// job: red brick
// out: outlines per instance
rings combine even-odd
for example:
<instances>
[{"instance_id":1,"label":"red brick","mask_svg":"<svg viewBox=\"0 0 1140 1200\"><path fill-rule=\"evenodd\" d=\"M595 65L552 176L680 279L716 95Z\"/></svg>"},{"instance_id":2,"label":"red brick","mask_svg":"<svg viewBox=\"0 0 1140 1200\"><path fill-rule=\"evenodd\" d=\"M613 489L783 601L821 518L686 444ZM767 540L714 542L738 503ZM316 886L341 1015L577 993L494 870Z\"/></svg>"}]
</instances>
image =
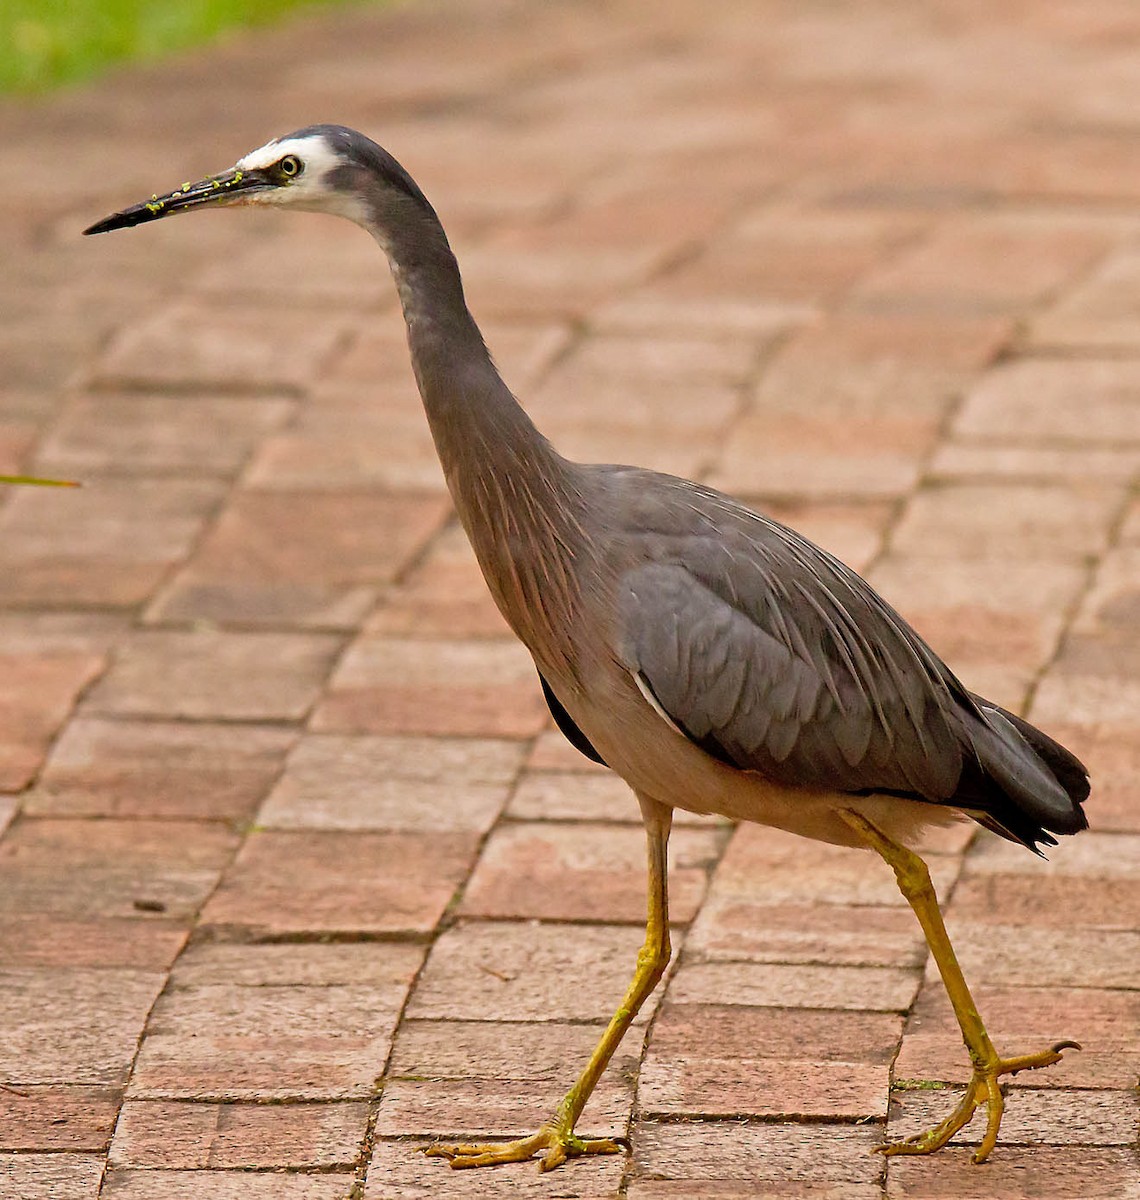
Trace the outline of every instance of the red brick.
<instances>
[{"instance_id":1,"label":"red brick","mask_svg":"<svg viewBox=\"0 0 1140 1200\"><path fill-rule=\"evenodd\" d=\"M705 960L799 963L829 963L853 966L920 967L925 960L926 946L919 926L909 908L850 907L820 904L770 906L722 894L715 884L685 939L689 951Z\"/></svg>"},{"instance_id":2,"label":"red brick","mask_svg":"<svg viewBox=\"0 0 1140 1200\"><path fill-rule=\"evenodd\" d=\"M873 345L865 352L844 346L842 332L826 326L821 329L809 328L767 363L754 394L750 397L747 412L756 417L769 413L782 420L790 414L806 413L821 417L830 416L837 425L853 419L868 422L888 420L933 424L945 417L953 397L973 376L967 369L924 363L890 351L889 347Z\"/></svg>"},{"instance_id":3,"label":"red brick","mask_svg":"<svg viewBox=\"0 0 1140 1200\"><path fill-rule=\"evenodd\" d=\"M53 1200L95 1200L99 1193L105 1160L100 1156L87 1154L31 1153L0 1153L0 1193L15 1200L36 1196L49 1197Z\"/></svg>"},{"instance_id":4,"label":"red brick","mask_svg":"<svg viewBox=\"0 0 1140 1200\"><path fill-rule=\"evenodd\" d=\"M1010 340L1012 329L1009 320L1003 317L905 311L883 313L843 312L800 334L789 346L788 354L791 359L823 357L831 361L848 361L855 364L882 363L913 364L955 371L969 371L988 366Z\"/></svg>"},{"instance_id":5,"label":"red brick","mask_svg":"<svg viewBox=\"0 0 1140 1200\"><path fill-rule=\"evenodd\" d=\"M405 1140L381 1140L377 1141L369 1169L364 1195L366 1200L425 1200L430 1197L452 1200L491 1200L508 1188L510 1196L519 1200L546 1200L556 1188L558 1196L574 1200L617 1200L627 1159L622 1155L597 1155L574 1160L552 1183L549 1175L539 1173L533 1165L521 1164L493 1170L451 1171L445 1162L419 1154L417 1143Z\"/></svg>"},{"instance_id":6,"label":"red brick","mask_svg":"<svg viewBox=\"0 0 1140 1200\"><path fill-rule=\"evenodd\" d=\"M512 1080L391 1080L385 1085L380 1104L376 1127L377 1135L470 1140L528 1135L552 1115L569 1087L575 1064L568 1064L565 1080L542 1083L529 1082L524 1090ZM577 1126L581 1136L616 1138L626 1136L633 1099L632 1079L608 1072L598 1083Z\"/></svg>"},{"instance_id":7,"label":"red brick","mask_svg":"<svg viewBox=\"0 0 1140 1200\"><path fill-rule=\"evenodd\" d=\"M918 981L914 971L881 967L857 967L805 964L715 962L695 965L683 964L670 984L670 997L677 1004L701 1004L718 1003L729 997L736 1003L752 1006L801 1007L901 1012L908 1009L917 990Z\"/></svg>"},{"instance_id":8,"label":"red brick","mask_svg":"<svg viewBox=\"0 0 1140 1200\"><path fill-rule=\"evenodd\" d=\"M637 393L650 390L641 386L652 383L667 391L679 384L688 384L699 390L710 383L741 384L753 374L756 353L746 340L728 345L721 339L705 337L691 330L686 336L616 335L592 332L577 342L572 351L558 361L552 377L566 381L595 382L604 388L616 380L632 391L633 412L624 414L637 424L638 405L655 403L652 396ZM678 413L675 418L682 421L691 419L687 413ZM581 398L583 403L594 404L591 398Z\"/></svg>"},{"instance_id":9,"label":"red brick","mask_svg":"<svg viewBox=\"0 0 1140 1200\"><path fill-rule=\"evenodd\" d=\"M479 922L459 925L439 936L408 1005L408 1018L428 1019L511 1021L608 1021L633 976L637 952L643 942L643 932L632 926L589 926ZM643 1021L655 1005L651 998L643 1008L640 1017ZM581 985L568 991L566 980L577 979Z\"/></svg>"},{"instance_id":10,"label":"red brick","mask_svg":"<svg viewBox=\"0 0 1140 1200\"><path fill-rule=\"evenodd\" d=\"M407 406L397 411L391 406L362 411L358 402L331 400L309 404L295 423L261 442L244 477L247 483L259 489L325 491L330 492L379 488L443 495L446 485L420 404L410 397ZM372 387L368 385L368 398L373 400Z\"/></svg>"},{"instance_id":11,"label":"red brick","mask_svg":"<svg viewBox=\"0 0 1140 1200\"><path fill-rule=\"evenodd\" d=\"M332 635L255 632L219 632L206 629L193 632L139 632L121 651L114 665L89 696L89 710L98 714L195 719L268 720L298 720L304 716L317 696L340 643Z\"/></svg>"},{"instance_id":12,"label":"red brick","mask_svg":"<svg viewBox=\"0 0 1140 1200\"><path fill-rule=\"evenodd\" d=\"M1107 673L1089 674L1055 671L1046 675L1034 694L1032 707L1028 715L1035 723L1048 727L1067 721L1119 730L1134 728L1136 712L1140 710L1140 685L1134 680Z\"/></svg>"},{"instance_id":13,"label":"red brick","mask_svg":"<svg viewBox=\"0 0 1140 1200\"><path fill-rule=\"evenodd\" d=\"M247 926L264 934L346 931L390 932L432 930L475 857L479 840L476 832L440 834L300 831L252 833L201 915L207 924Z\"/></svg>"},{"instance_id":14,"label":"red brick","mask_svg":"<svg viewBox=\"0 0 1140 1200\"><path fill-rule=\"evenodd\" d=\"M977 1006L1000 1053L1008 1056L1039 1051L1065 1038L1077 1041L1085 1048L1080 1052L1066 1052L1060 1062L1046 1069L1013 1077L1011 1086L1037 1088L1128 1088L1133 1085L1140 1063L1135 1033L1140 1017L1140 1001L1133 991L1080 988L999 986L975 983L972 988ZM942 985L931 979L923 988L895 1065L895 1079L941 1080L963 1084L969 1077L970 1065L961 1040L961 1034Z\"/></svg>"},{"instance_id":15,"label":"red brick","mask_svg":"<svg viewBox=\"0 0 1140 1200\"><path fill-rule=\"evenodd\" d=\"M638 427L570 416L552 416L542 421L542 431L563 455L574 461L590 463L627 463L689 479L702 473L718 445L722 427L708 426L702 433L661 423L652 428L642 426Z\"/></svg>"},{"instance_id":16,"label":"red brick","mask_svg":"<svg viewBox=\"0 0 1140 1200\"><path fill-rule=\"evenodd\" d=\"M0 611L0 654L49 658L59 655L87 655L102 658L120 642L130 627L129 619L120 613L86 612L79 610L26 610L22 611Z\"/></svg>"},{"instance_id":17,"label":"red brick","mask_svg":"<svg viewBox=\"0 0 1140 1200\"><path fill-rule=\"evenodd\" d=\"M230 621L248 624L330 627L358 625L373 605L381 585L391 580L437 528L450 506L442 497L434 498L383 495L367 492L239 492L185 567L147 612L149 621Z\"/></svg>"},{"instance_id":18,"label":"red brick","mask_svg":"<svg viewBox=\"0 0 1140 1200\"><path fill-rule=\"evenodd\" d=\"M140 604L158 584L169 565L187 554L220 496L220 484L211 480L104 479L90 482L84 489L19 489L0 513L0 601L10 605L58 605L64 596L69 604L126 607Z\"/></svg>"},{"instance_id":19,"label":"red brick","mask_svg":"<svg viewBox=\"0 0 1140 1200\"><path fill-rule=\"evenodd\" d=\"M1094 783L1094 791L1086 806L1092 824L1096 830L1140 833L1140 806L1137 802L1137 781L1140 777L1140 730L1134 730L1072 724L1050 725L1050 733L1075 753L1087 765Z\"/></svg>"},{"instance_id":20,"label":"red brick","mask_svg":"<svg viewBox=\"0 0 1140 1200\"><path fill-rule=\"evenodd\" d=\"M1140 880L1140 835L1102 833L1096 830L1082 833L1079 837L1068 838L1049 850L1048 860L1043 862L1013 843L994 837L979 839L972 848L967 860L965 872L967 877L988 874L1025 874L1041 877L1057 876L1107 880L1123 879Z\"/></svg>"},{"instance_id":21,"label":"red brick","mask_svg":"<svg viewBox=\"0 0 1140 1200\"><path fill-rule=\"evenodd\" d=\"M394 637L449 638L513 637L508 625L496 607L462 528L453 524L433 540L426 553L412 570L394 587L387 590L378 608L366 625L367 632Z\"/></svg>"},{"instance_id":22,"label":"red brick","mask_svg":"<svg viewBox=\"0 0 1140 1200\"><path fill-rule=\"evenodd\" d=\"M840 1184L817 1181L783 1180L764 1181L758 1185L723 1179L701 1180L650 1180L633 1182L627 1193L630 1200L881 1200L882 1192L877 1184Z\"/></svg>"},{"instance_id":23,"label":"red brick","mask_svg":"<svg viewBox=\"0 0 1140 1200\"><path fill-rule=\"evenodd\" d=\"M885 1065L744 1058L665 1059L651 1054L641 1072L638 1095L641 1111L653 1116L730 1117L865 1119L874 1116L886 1118L889 1070Z\"/></svg>"},{"instance_id":24,"label":"red brick","mask_svg":"<svg viewBox=\"0 0 1140 1200\"><path fill-rule=\"evenodd\" d=\"M829 845L777 830L745 822L738 827L717 869L711 890L716 897L779 906L801 904L848 904L858 906L902 906L906 904L893 874L874 853ZM928 855L930 872L939 893L946 895L958 875L958 861L943 855Z\"/></svg>"},{"instance_id":25,"label":"red brick","mask_svg":"<svg viewBox=\"0 0 1140 1200\"><path fill-rule=\"evenodd\" d=\"M629 341L632 365L608 370L585 357L560 362L535 395L527 397L527 409L541 429L560 445L566 429L587 432L596 426L612 432L614 437L635 438L646 429L660 433L684 434L700 439L729 422L740 407L739 385L731 379L731 361L721 367L716 352L721 344L699 342L689 347L682 345L699 362L706 359L719 366L719 371L695 372L695 368L673 374L666 369L674 358L684 363L684 354L670 355L668 341L642 343ZM624 349L623 340L605 340L606 353L616 359L611 341ZM653 364L655 351L664 362Z\"/></svg>"},{"instance_id":26,"label":"red brick","mask_svg":"<svg viewBox=\"0 0 1140 1200\"><path fill-rule=\"evenodd\" d=\"M853 418L838 424L826 413L775 413L763 410L738 421L712 473L710 483L731 493L760 492L781 496L815 499L838 497L882 499L903 495L915 486L937 430L930 420L897 417Z\"/></svg>"},{"instance_id":27,"label":"red brick","mask_svg":"<svg viewBox=\"0 0 1140 1200\"><path fill-rule=\"evenodd\" d=\"M969 977L999 984L1074 987L1140 987L1140 931L1118 929L1062 928L1001 924L1001 912L996 912L994 923L952 921L950 927L960 962Z\"/></svg>"},{"instance_id":28,"label":"red brick","mask_svg":"<svg viewBox=\"0 0 1140 1200\"><path fill-rule=\"evenodd\" d=\"M757 298L735 299L724 297L686 297L662 292L659 286L651 283L628 294L617 297L593 313L591 323L596 328L608 332L688 336L694 332L723 341L749 342L757 349L766 347L778 337L812 319L816 311L811 305L765 300Z\"/></svg>"},{"instance_id":29,"label":"red brick","mask_svg":"<svg viewBox=\"0 0 1140 1200\"><path fill-rule=\"evenodd\" d=\"M21 473L24 457L34 443L36 433L35 426L28 422L10 423L0 416L0 472L11 475Z\"/></svg>"},{"instance_id":30,"label":"red brick","mask_svg":"<svg viewBox=\"0 0 1140 1200\"><path fill-rule=\"evenodd\" d=\"M26 812L36 815L241 819L250 816L279 773L294 733L270 726L121 721L79 717L71 722L55 745L37 789L26 799Z\"/></svg>"},{"instance_id":31,"label":"red brick","mask_svg":"<svg viewBox=\"0 0 1140 1200\"><path fill-rule=\"evenodd\" d=\"M953 431L958 436L1013 439L1020 442L1059 439L1081 443L1140 443L1134 409L1140 392L1140 366L1127 360L1091 361L1028 359L1003 364L982 378L956 416Z\"/></svg>"},{"instance_id":32,"label":"red brick","mask_svg":"<svg viewBox=\"0 0 1140 1200\"><path fill-rule=\"evenodd\" d=\"M930 477L940 482L980 482L1006 480L1023 482L1058 481L1078 482L1092 478L1115 483L1125 483L1135 475L1140 458L1140 449L1129 447L1060 447L968 441L964 443L950 441L938 446L929 465Z\"/></svg>"},{"instance_id":33,"label":"red brick","mask_svg":"<svg viewBox=\"0 0 1140 1200\"><path fill-rule=\"evenodd\" d=\"M347 331L344 322L326 316L318 321L311 312L276 310L269 314L254 312L242 307L221 308L192 300L170 307L120 333L92 371L91 381L101 388L194 388L251 392L263 394L290 393L306 387Z\"/></svg>"},{"instance_id":34,"label":"red brick","mask_svg":"<svg viewBox=\"0 0 1140 1200\"><path fill-rule=\"evenodd\" d=\"M1094 347L1102 351L1128 349L1140 344L1140 321L1137 317L1137 308L1140 301L1140 257L1130 245L1124 244L1113 251L1099 268L1078 287L1061 295L1056 303L1031 324L1031 339L1038 347Z\"/></svg>"},{"instance_id":35,"label":"red brick","mask_svg":"<svg viewBox=\"0 0 1140 1200\"><path fill-rule=\"evenodd\" d=\"M131 1079L129 1095L132 1099L241 1101L367 1099L388 1055L392 1035L422 951L416 947L373 944L365 946L273 946L205 947L181 970L154 1009Z\"/></svg>"},{"instance_id":36,"label":"red brick","mask_svg":"<svg viewBox=\"0 0 1140 1200\"><path fill-rule=\"evenodd\" d=\"M39 451L37 461L41 470L87 476L93 473L193 472L205 475L231 475L239 471L256 442L283 422L291 413L291 403L286 399L260 398L112 395L83 393L71 399Z\"/></svg>"},{"instance_id":37,"label":"red brick","mask_svg":"<svg viewBox=\"0 0 1140 1200\"><path fill-rule=\"evenodd\" d=\"M559 361L576 334L573 326L565 322L504 321L493 318L480 324L496 364L508 386L525 401L554 362Z\"/></svg>"},{"instance_id":38,"label":"red brick","mask_svg":"<svg viewBox=\"0 0 1140 1200\"><path fill-rule=\"evenodd\" d=\"M646 837L640 828L609 825L552 825L533 822L500 826L484 847L458 910L468 916L576 921L627 921L643 926L646 912ZM719 848L715 831L677 829L670 840L670 918L683 923L692 919L704 893L708 867L715 861Z\"/></svg>"},{"instance_id":39,"label":"red brick","mask_svg":"<svg viewBox=\"0 0 1140 1200\"><path fill-rule=\"evenodd\" d=\"M109 1088L54 1086L28 1086L16 1088L0 1088L0 1150L43 1151L89 1151L105 1152L110 1141L121 1099L120 1092Z\"/></svg>"},{"instance_id":40,"label":"red brick","mask_svg":"<svg viewBox=\"0 0 1140 1200\"><path fill-rule=\"evenodd\" d=\"M624 780L603 768L597 772L569 770L524 772L513 793L506 813L512 817L521 820L600 821L641 824L641 813L634 794ZM560 746L547 748L541 740L531 759L532 763L542 753L540 761L561 761L564 756ZM550 743L556 738L585 764L591 763L568 743L559 731L550 737ZM686 814L677 809L675 817L683 820Z\"/></svg>"},{"instance_id":41,"label":"red brick","mask_svg":"<svg viewBox=\"0 0 1140 1200\"><path fill-rule=\"evenodd\" d=\"M215 885L238 840L232 830L195 822L149 821L80 821L37 818L19 823L0 845L0 863L4 864L5 886L0 892L0 910L77 918L137 916L140 904L169 917L185 918L195 911Z\"/></svg>"},{"instance_id":42,"label":"red brick","mask_svg":"<svg viewBox=\"0 0 1140 1200\"><path fill-rule=\"evenodd\" d=\"M730 1003L684 1004L670 1000L662 1009L652 1028L649 1057L662 1062L683 1064L721 1059L734 1061L785 1060L888 1066L893 1058L902 1034L903 1018L895 1013L798 1008L752 1007Z\"/></svg>"},{"instance_id":43,"label":"red brick","mask_svg":"<svg viewBox=\"0 0 1140 1200\"><path fill-rule=\"evenodd\" d=\"M37 818L23 821L0 842L5 885L0 891L0 911L49 914L64 918L126 917L148 910L183 919L191 916L213 889L238 840L236 834L224 827L193 822L88 820Z\"/></svg>"},{"instance_id":44,"label":"red brick","mask_svg":"<svg viewBox=\"0 0 1140 1200\"><path fill-rule=\"evenodd\" d=\"M954 894L954 914L961 918L999 919L1011 925L1078 927L1127 930L1140 927L1140 880L1133 878L1092 879L1069 875L988 873L963 877Z\"/></svg>"},{"instance_id":45,"label":"red brick","mask_svg":"<svg viewBox=\"0 0 1140 1200\"><path fill-rule=\"evenodd\" d=\"M798 1185L813 1182L828 1182L849 1185L877 1183L882 1164L869 1153L878 1138L876 1127L794 1123L789 1125L745 1124L735 1120L692 1124L640 1124L633 1135L636 1168L642 1173L656 1178L694 1180L748 1180L753 1186L795 1180Z\"/></svg>"},{"instance_id":46,"label":"red brick","mask_svg":"<svg viewBox=\"0 0 1140 1200\"><path fill-rule=\"evenodd\" d=\"M651 248L619 247L582 251L544 239L529 246L488 243L467 251L463 257L464 282L474 311L500 318L555 319L579 316L617 290L644 279L657 264L661 253Z\"/></svg>"},{"instance_id":47,"label":"red brick","mask_svg":"<svg viewBox=\"0 0 1140 1200\"><path fill-rule=\"evenodd\" d=\"M211 305L258 308L268 304L276 311L309 307L314 316L324 316L343 307L373 310L394 305L395 296L386 275L370 255L362 252L358 233L343 223L319 222L306 237L298 237L292 225L279 225L270 232L260 228L260 236L250 236L250 228L233 254L220 257L204 255L192 279L193 290L209 296ZM289 265L288 286L275 286L285 263Z\"/></svg>"},{"instance_id":48,"label":"red brick","mask_svg":"<svg viewBox=\"0 0 1140 1200\"><path fill-rule=\"evenodd\" d=\"M6 915L0 926L0 965L7 967L47 967L112 968L164 972L168 969L186 941L188 930L184 924L139 913L132 917L112 917L100 919L68 918L59 913L33 914L15 912Z\"/></svg>"},{"instance_id":49,"label":"red brick","mask_svg":"<svg viewBox=\"0 0 1140 1200\"><path fill-rule=\"evenodd\" d=\"M488 831L504 804L523 755L520 744L506 740L320 735L304 737L290 758L285 772L259 813L259 825L270 828L368 829L395 832Z\"/></svg>"},{"instance_id":50,"label":"red brick","mask_svg":"<svg viewBox=\"0 0 1140 1200\"><path fill-rule=\"evenodd\" d=\"M1103 549L1119 496L1114 490L1097 483L1041 485L952 485L925 489L911 500L891 540L894 550L904 553L967 558L988 557L1041 560L1082 559Z\"/></svg>"},{"instance_id":51,"label":"red brick","mask_svg":"<svg viewBox=\"0 0 1140 1200\"><path fill-rule=\"evenodd\" d=\"M892 259L861 282L854 292L863 305L893 304L905 309L945 310L949 313L1019 311L1060 287L1104 248L1107 239L1088 230L1066 228L1056 222L1028 219L1021 214L1016 221L1006 218L946 222L926 241Z\"/></svg>"},{"instance_id":52,"label":"red brick","mask_svg":"<svg viewBox=\"0 0 1140 1200\"><path fill-rule=\"evenodd\" d=\"M329 988L352 985L373 987L378 1006L397 1011L424 959L425 949L410 943L384 942L250 944L200 941L189 947L178 959L171 980L176 989L228 985L246 987L310 987Z\"/></svg>"},{"instance_id":53,"label":"red brick","mask_svg":"<svg viewBox=\"0 0 1140 1200\"><path fill-rule=\"evenodd\" d=\"M82 691L103 670L104 660L96 655L55 653L49 656L0 655L0 791L19 791L30 783L40 768L52 739L67 717Z\"/></svg>"},{"instance_id":54,"label":"red brick","mask_svg":"<svg viewBox=\"0 0 1140 1200\"><path fill-rule=\"evenodd\" d=\"M971 1162L972 1151L952 1147L931 1158L894 1158L889 1163L888 1196L893 1200L989 1200L997 1195L1007 1200L1128 1200L1140 1185L1140 1170L1133 1150L1121 1147L1004 1147L999 1141L999 1148L982 1172Z\"/></svg>"},{"instance_id":55,"label":"red brick","mask_svg":"<svg viewBox=\"0 0 1140 1200\"><path fill-rule=\"evenodd\" d=\"M757 224L743 245L739 235L719 240L692 261L667 275L664 286L667 290L688 295L696 294L747 300L759 298L804 302L813 301L824 302L837 295L877 261L882 252L877 234L854 229L849 235L841 231L829 240L824 253L819 246L820 220L793 215L768 230Z\"/></svg>"},{"instance_id":56,"label":"red brick","mask_svg":"<svg viewBox=\"0 0 1140 1200\"><path fill-rule=\"evenodd\" d=\"M121 1088L126 1082L150 1007L165 982L165 974L132 970L76 968L13 968L4 972L4 987L0 992L0 1021L6 1033L0 1045L0 1077L16 1088L26 1084L75 1084Z\"/></svg>"},{"instance_id":57,"label":"red brick","mask_svg":"<svg viewBox=\"0 0 1140 1200\"><path fill-rule=\"evenodd\" d=\"M552 1021L525 1023L518 1022L407 1020L401 1024L392 1052L388 1075L395 1078L465 1081L475 1079L511 1081L520 1092L526 1094L532 1081L568 1088L579 1068L584 1065L603 1033L597 1024L560 1023ZM635 1027L621 1040L606 1074L626 1080L636 1075L642 1048L644 1028Z\"/></svg>"},{"instance_id":58,"label":"red brick","mask_svg":"<svg viewBox=\"0 0 1140 1200\"><path fill-rule=\"evenodd\" d=\"M1071 1091L1022 1087L1010 1090L1001 1129L1001 1146L1026 1145L1131 1146L1135 1142L1138 1111L1135 1098L1119 1092L1085 1090ZM897 1091L888 1134L892 1139L908 1137L936 1125L954 1106L962 1094L956 1090L918 1090ZM978 1118L954 1137L957 1144L979 1144L985 1132L985 1121Z\"/></svg>"},{"instance_id":59,"label":"red brick","mask_svg":"<svg viewBox=\"0 0 1140 1200\"><path fill-rule=\"evenodd\" d=\"M341 1200L353 1186L352 1173L336 1173L312 1175L272 1172L258 1173L236 1170L230 1171L121 1169L110 1170L100 1195L111 1200Z\"/></svg>"},{"instance_id":60,"label":"red brick","mask_svg":"<svg viewBox=\"0 0 1140 1200\"><path fill-rule=\"evenodd\" d=\"M127 1101L117 1123L108 1161L115 1167L180 1169L352 1168L367 1126L368 1110L364 1103L264 1105L139 1101Z\"/></svg>"},{"instance_id":61,"label":"red brick","mask_svg":"<svg viewBox=\"0 0 1140 1200\"><path fill-rule=\"evenodd\" d=\"M426 734L523 738L535 735L546 723L547 713L532 660L522 646L512 642L418 641L370 637L358 640L344 657L313 720L313 727L320 732L397 734Z\"/></svg>"}]
</instances>

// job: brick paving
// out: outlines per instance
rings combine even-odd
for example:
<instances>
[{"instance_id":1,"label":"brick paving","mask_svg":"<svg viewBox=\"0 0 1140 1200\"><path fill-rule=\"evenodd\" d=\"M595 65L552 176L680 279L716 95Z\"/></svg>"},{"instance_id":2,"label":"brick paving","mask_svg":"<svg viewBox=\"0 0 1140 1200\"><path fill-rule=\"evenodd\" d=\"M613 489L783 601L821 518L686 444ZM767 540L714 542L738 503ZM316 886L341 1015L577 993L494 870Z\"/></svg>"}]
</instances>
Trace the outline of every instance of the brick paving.
<instances>
[{"instance_id":1,"label":"brick paving","mask_svg":"<svg viewBox=\"0 0 1140 1200\"><path fill-rule=\"evenodd\" d=\"M434 2L334 12L34 102L1 103L0 468L81 476L82 492L5 491L0 514L0 1197L64 1200L366 1200L507 1195L593 1199L1140 1197L1136 1092L1140 1060L1140 133L1140 13L1121 0L633 3ZM678 962L587 1107L583 1130L631 1136L633 1152L539 1177L530 1166L463 1174L413 1153L430 1136L524 1133L566 1087L624 987L641 934L641 832L625 787L575 754L548 725L532 670L493 609L450 511L412 382L388 272L357 230L308 217L218 214L85 242L78 230L112 208L226 164L268 137L316 119L359 125L394 149L438 205L464 266L472 304L508 378L565 452L698 474L790 521L869 575L978 689L1027 712L1086 756L1096 776L1091 833L1057 848L1048 864L964 827L934 839L929 862L991 1033L1012 1054L1067 1035L1087 1046L1048 1072L1013 1080L1003 1142L984 1169L967 1162L976 1127L932 1160L884 1160L867 1150L950 1109L966 1058L919 933L883 865L867 856L681 814L672 847Z\"/></svg>"}]
</instances>

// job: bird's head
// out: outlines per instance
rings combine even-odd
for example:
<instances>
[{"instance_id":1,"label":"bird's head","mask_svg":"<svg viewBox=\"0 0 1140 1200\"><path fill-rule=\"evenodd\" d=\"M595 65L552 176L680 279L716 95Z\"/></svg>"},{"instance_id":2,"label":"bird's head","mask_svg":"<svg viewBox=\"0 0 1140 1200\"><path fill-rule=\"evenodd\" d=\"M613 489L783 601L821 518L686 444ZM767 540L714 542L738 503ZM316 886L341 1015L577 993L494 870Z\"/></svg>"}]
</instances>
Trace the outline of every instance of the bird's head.
<instances>
[{"instance_id":1,"label":"bird's head","mask_svg":"<svg viewBox=\"0 0 1140 1200\"><path fill-rule=\"evenodd\" d=\"M232 168L117 212L84 230L89 235L129 227L205 206L242 205L269 205L332 213L365 225L382 224L385 208L394 203L413 203L431 209L412 178L386 151L359 132L337 125L314 125L274 140L242 157Z\"/></svg>"}]
</instances>

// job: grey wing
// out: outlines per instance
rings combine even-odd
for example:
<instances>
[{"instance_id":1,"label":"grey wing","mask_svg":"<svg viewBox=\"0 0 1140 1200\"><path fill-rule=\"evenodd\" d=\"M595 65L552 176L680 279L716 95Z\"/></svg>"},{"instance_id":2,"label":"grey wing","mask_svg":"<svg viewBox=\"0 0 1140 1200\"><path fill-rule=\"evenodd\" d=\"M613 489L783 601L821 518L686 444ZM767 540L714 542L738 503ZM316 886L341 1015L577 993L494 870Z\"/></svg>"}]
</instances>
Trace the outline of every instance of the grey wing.
<instances>
[{"instance_id":1,"label":"grey wing","mask_svg":"<svg viewBox=\"0 0 1140 1200\"><path fill-rule=\"evenodd\" d=\"M954 796L963 770L963 741L959 715L978 714L974 700L907 624L852 571L788 529L749 514L754 523L746 531L718 529L716 537L695 533L676 541L665 556L625 571L620 578L621 653L624 664L668 716L689 738L720 760L789 785L847 792L888 791L941 801Z\"/></svg>"}]
</instances>

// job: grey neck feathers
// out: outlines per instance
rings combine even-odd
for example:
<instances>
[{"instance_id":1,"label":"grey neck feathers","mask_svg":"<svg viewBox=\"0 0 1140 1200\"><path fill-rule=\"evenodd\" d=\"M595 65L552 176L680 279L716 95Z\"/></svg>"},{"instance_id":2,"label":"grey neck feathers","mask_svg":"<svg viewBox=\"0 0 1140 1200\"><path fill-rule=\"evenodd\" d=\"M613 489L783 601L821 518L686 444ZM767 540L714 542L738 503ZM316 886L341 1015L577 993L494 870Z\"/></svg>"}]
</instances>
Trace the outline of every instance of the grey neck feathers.
<instances>
[{"instance_id":1,"label":"grey neck feathers","mask_svg":"<svg viewBox=\"0 0 1140 1200\"><path fill-rule=\"evenodd\" d=\"M387 254L401 300L413 368L449 490L497 604L517 634L539 658L553 656L546 668L567 667L568 642L563 633L577 605L576 569L587 543L579 521L581 510L577 467L563 459L537 430L500 377L466 304L458 266L434 212L402 203L399 218L371 230Z\"/></svg>"}]
</instances>

